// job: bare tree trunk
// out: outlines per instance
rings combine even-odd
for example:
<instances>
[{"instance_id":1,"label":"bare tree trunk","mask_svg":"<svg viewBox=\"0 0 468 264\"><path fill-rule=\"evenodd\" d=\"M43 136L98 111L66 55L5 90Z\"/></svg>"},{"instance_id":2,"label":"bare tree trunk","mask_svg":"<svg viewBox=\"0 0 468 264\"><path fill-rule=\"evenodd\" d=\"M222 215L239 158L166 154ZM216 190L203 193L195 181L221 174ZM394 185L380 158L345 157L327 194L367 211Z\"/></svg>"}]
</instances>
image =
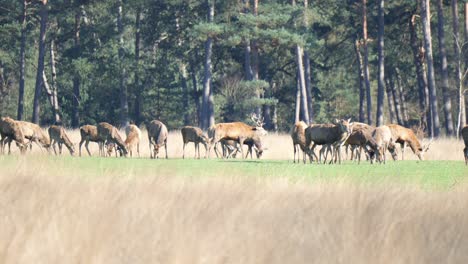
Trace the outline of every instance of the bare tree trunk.
<instances>
[{"instance_id":1,"label":"bare tree trunk","mask_svg":"<svg viewBox=\"0 0 468 264\"><path fill-rule=\"evenodd\" d=\"M300 121L300 117L301 101L301 90L299 78L298 74L297 72L296 79L296 97L295 114L295 120L294 122L296 123Z\"/></svg>"},{"instance_id":2,"label":"bare tree trunk","mask_svg":"<svg viewBox=\"0 0 468 264\"><path fill-rule=\"evenodd\" d=\"M254 40L251 40L252 62L253 66L252 67L253 76L253 80L259 80L259 59L258 44L256 39L252 39ZM258 16L258 4L259 0L253 0L254 5L253 6L253 14L254 16ZM261 114L261 107L257 104L255 111L258 116ZM258 88L255 92L257 99L261 99L261 92Z\"/></svg>"},{"instance_id":3,"label":"bare tree trunk","mask_svg":"<svg viewBox=\"0 0 468 264\"><path fill-rule=\"evenodd\" d=\"M379 24L378 37L378 62L379 66L378 71L379 76L378 81L377 109L376 126L380 126L383 125L384 118L383 117L384 102L385 86L385 79L384 72L385 74L384 59L384 0L379 0L378 17Z\"/></svg>"},{"instance_id":4,"label":"bare tree trunk","mask_svg":"<svg viewBox=\"0 0 468 264\"><path fill-rule=\"evenodd\" d=\"M139 6L136 10L135 33L135 78L134 82L135 98L134 113L135 111L135 122L137 125L141 124L142 120L142 86L140 83L139 65L140 63L140 45L141 35L140 31L141 23L141 7Z\"/></svg>"},{"instance_id":5,"label":"bare tree trunk","mask_svg":"<svg viewBox=\"0 0 468 264\"><path fill-rule=\"evenodd\" d=\"M253 73L251 63L251 46L250 41L249 39L245 39L245 41L244 46L245 44L244 61L245 79L248 80L252 80L253 78ZM244 5L243 12L245 14L249 13L250 9L250 5L249 0L243 0Z\"/></svg>"},{"instance_id":6,"label":"bare tree trunk","mask_svg":"<svg viewBox=\"0 0 468 264\"><path fill-rule=\"evenodd\" d=\"M58 101L57 87L56 76L55 58L54 45L54 40L51 40L50 47L50 64L52 76L52 80L51 84L52 90L52 106L54 115L54 119L55 123L59 125L63 122L61 122L60 113L60 109Z\"/></svg>"},{"instance_id":7,"label":"bare tree trunk","mask_svg":"<svg viewBox=\"0 0 468 264\"><path fill-rule=\"evenodd\" d=\"M313 109L312 88L312 82L311 84L312 79L311 74L310 57L308 52L304 50L304 62L305 80L306 84L307 102L307 107L309 114L309 122L312 123L314 122L313 118L314 112L313 114ZM306 27L307 29L309 25L307 17L307 13L304 16L304 23ZM304 0L304 8L306 12L308 8L308 0Z\"/></svg>"},{"instance_id":8,"label":"bare tree trunk","mask_svg":"<svg viewBox=\"0 0 468 264\"><path fill-rule=\"evenodd\" d=\"M369 77L368 47L367 43L368 39L367 28L367 0L362 0L362 21L363 39L364 57L364 61L363 65L364 71L364 79L366 88L367 106L367 112L368 124L372 126L372 106L371 89Z\"/></svg>"},{"instance_id":9,"label":"bare tree trunk","mask_svg":"<svg viewBox=\"0 0 468 264\"><path fill-rule=\"evenodd\" d=\"M397 81L397 88L398 95L400 99L402 112L402 119L404 126L408 126L409 117L408 110L407 106L406 99L403 89L403 84L400 72L398 68L395 68L396 75Z\"/></svg>"},{"instance_id":10,"label":"bare tree trunk","mask_svg":"<svg viewBox=\"0 0 468 264\"><path fill-rule=\"evenodd\" d=\"M201 113L202 121L202 129L206 130L214 124L214 116L211 109L213 109L212 104L211 78L212 72L212 64L211 60L213 44L213 39L210 37L208 37L205 43L205 52L204 75L203 87L202 108L202 115ZM213 24L214 16L214 0L206 0L209 7L208 16L208 22Z\"/></svg>"},{"instance_id":11,"label":"bare tree trunk","mask_svg":"<svg viewBox=\"0 0 468 264\"><path fill-rule=\"evenodd\" d=\"M202 126L201 121L201 110L200 97L200 93L198 89L197 80L195 69L192 61L190 61L190 72L192 84L193 91L192 92L192 96L195 103L196 111L196 119L198 119L194 123L201 127Z\"/></svg>"},{"instance_id":12,"label":"bare tree trunk","mask_svg":"<svg viewBox=\"0 0 468 264\"><path fill-rule=\"evenodd\" d=\"M390 118L390 123L393 124L395 123L395 114L394 110L395 108L393 98L392 90L388 76L386 79L386 93L388 105L388 109Z\"/></svg>"},{"instance_id":13,"label":"bare tree trunk","mask_svg":"<svg viewBox=\"0 0 468 264\"><path fill-rule=\"evenodd\" d=\"M451 3L453 32L454 42L454 49L455 57L457 65L456 70L457 74L458 88L459 95L458 96L458 117L456 133L456 137L459 138L460 129L466 125L465 97L463 91L463 81L461 65L461 49L460 36L459 31L458 0L452 0Z\"/></svg>"},{"instance_id":14,"label":"bare tree trunk","mask_svg":"<svg viewBox=\"0 0 468 264\"><path fill-rule=\"evenodd\" d=\"M303 55L302 48L298 45L296 45L296 59L298 67L298 75L300 88L301 102L301 115L304 119L302 120L306 123L309 124L309 115L307 99L306 90L305 77L304 73L303 60L302 62Z\"/></svg>"},{"instance_id":15,"label":"bare tree trunk","mask_svg":"<svg viewBox=\"0 0 468 264\"><path fill-rule=\"evenodd\" d=\"M418 91L420 118L421 122L425 122L428 130L429 136L432 136L432 118L430 114L429 108L428 95L428 90L427 77L424 64L425 50L420 43L419 45L416 30L416 15L413 15L409 22L410 34L410 40L416 72L418 84Z\"/></svg>"},{"instance_id":16,"label":"bare tree trunk","mask_svg":"<svg viewBox=\"0 0 468 264\"><path fill-rule=\"evenodd\" d=\"M41 4L40 9L40 25L39 48L38 63L37 70L35 88L34 98L33 105L33 111L32 122L38 124L40 117L40 100L41 90L43 83L44 66L45 48L45 41L47 26L48 15L48 11L47 0L43 0L39 3Z\"/></svg>"},{"instance_id":17,"label":"bare tree trunk","mask_svg":"<svg viewBox=\"0 0 468 264\"><path fill-rule=\"evenodd\" d=\"M355 45L356 58L358 66L359 86L359 122L364 123L365 121L365 112L364 108L365 94L366 89L365 88L364 77L364 73L362 61L362 55L360 50L360 46L358 38L356 36L356 39L354 43Z\"/></svg>"},{"instance_id":18,"label":"bare tree trunk","mask_svg":"<svg viewBox=\"0 0 468 264\"><path fill-rule=\"evenodd\" d=\"M443 12L443 5L442 0L437 0L438 27L439 54L441 59L442 87L443 98L444 106L445 124L446 136L452 136L454 132L453 129L452 107L449 90L448 72L447 63L447 59L445 43L445 35L444 26L445 22Z\"/></svg>"},{"instance_id":19,"label":"bare tree trunk","mask_svg":"<svg viewBox=\"0 0 468 264\"><path fill-rule=\"evenodd\" d=\"M464 8L464 43L468 43L468 2L466 2ZM463 53L464 55L465 65L465 69L468 69L468 45L463 45L464 49ZM464 78L464 86L466 87L468 82L468 78ZM468 103L467 105L465 100L465 113L468 113ZM465 116L467 116L466 123L468 123L468 114Z\"/></svg>"},{"instance_id":20,"label":"bare tree trunk","mask_svg":"<svg viewBox=\"0 0 468 264\"><path fill-rule=\"evenodd\" d=\"M73 104L72 117L71 124L73 128L78 128L80 124L79 108L81 99L80 94L80 86L81 80L79 73L75 71L73 79ZM81 17L82 11L79 9L77 9L75 14L74 35L74 59L78 59L80 55L80 37L81 21Z\"/></svg>"},{"instance_id":21,"label":"bare tree trunk","mask_svg":"<svg viewBox=\"0 0 468 264\"><path fill-rule=\"evenodd\" d=\"M180 68L180 72L181 84L183 91L183 105L184 121L184 125L190 125L190 121L189 104L189 94L187 82L188 76L187 67L185 63L181 62L179 68Z\"/></svg>"},{"instance_id":22,"label":"bare tree trunk","mask_svg":"<svg viewBox=\"0 0 468 264\"><path fill-rule=\"evenodd\" d=\"M20 54L20 72L19 89L18 100L17 119L22 121L24 110L24 101L25 79L25 49L26 45L27 23L27 4L28 6L27 0L23 0L22 3L21 29L21 33Z\"/></svg>"},{"instance_id":23,"label":"bare tree trunk","mask_svg":"<svg viewBox=\"0 0 468 264\"><path fill-rule=\"evenodd\" d=\"M124 14L123 13L123 0L118 0L117 24L119 44L119 60L120 74L119 79L120 79L119 83L120 89L120 116L121 126L124 127L129 124L128 115L128 108L127 87L126 83L127 77L127 73L125 63L124 40L123 35L124 31L123 18Z\"/></svg>"},{"instance_id":24,"label":"bare tree trunk","mask_svg":"<svg viewBox=\"0 0 468 264\"><path fill-rule=\"evenodd\" d=\"M433 136L438 138L440 134L440 124L438 111L437 94L437 90L435 82L434 65L433 59L432 44L432 40L430 24L430 0L421 0L421 16L423 24L424 40L426 52L426 58L428 75L428 82L430 97L430 102L432 117L432 122L434 131Z\"/></svg>"}]
</instances>

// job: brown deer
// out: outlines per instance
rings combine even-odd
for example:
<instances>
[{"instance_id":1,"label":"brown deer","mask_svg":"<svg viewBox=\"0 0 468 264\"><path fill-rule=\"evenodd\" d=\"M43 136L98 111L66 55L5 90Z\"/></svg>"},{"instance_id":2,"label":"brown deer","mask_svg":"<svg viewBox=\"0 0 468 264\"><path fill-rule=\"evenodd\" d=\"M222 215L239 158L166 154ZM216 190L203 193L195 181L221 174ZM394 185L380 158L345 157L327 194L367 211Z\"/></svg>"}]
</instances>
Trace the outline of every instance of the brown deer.
<instances>
[{"instance_id":1,"label":"brown deer","mask_svg":"<svg viewBox=\"0 0 468 264\"><path fill-rule=\"evenodd\" d=\"M465 164L468 165L468 125L466 125L463 129L462 127L461 134L464 141L465 147L463 151L464 152Z\"/></svg>"},{"instance_id":2,"label":"brown deer","mask_svg":"<svg viewBox=\"0 0 468 264\"><path fill-rule=\"evenodd\" d=\"M30 122L22 121L16 121L18 124L23 133L25 138L29 140L30 142L29 146L32 148L32 144L30 143L35 142L42 151L42 147L45 148L48 153L50 153L50 146L51 146L49 137L39 125Z\"/></svg>"},{"instance_id":3,"label":"brown deer","mask_svg":"<svg viewBox=\"0 0 468 264\"><path fill-rule=\"evenodd\" d=\"M60 126L53 125L49 127L48 132L50 139L55 155L57 155L57 153L55 145L58 144L59 149L59 153L61 156L62 152L62 145L65 144L65 145L68 149L71 155L74 156L75 150L75 149L74 145L69 138L64 128Z\"/></svg>"},{"instance_id":4,"label":"brown deer","mask_svg":"<svg viewBox=\"0 0 468 264\"><path fill-rule=\"evenodd\" d=\"M346 150L346 154L348 157L348 148L350 148L351 152L351 156L350 160L355 160L353 159L359 156L357 155L361 155L360 146L361 145L353 145L348 143L352 140L353 140L353 135L354 133L363 129L367 129L368 130L372 133L375 129L375 127L364 123L358 122L353 122L353 131L350 136L345 143Z\"/></svg>"},{"instance_id":5,"label":"brown deer","mask_svg":"<svg viewBox=\"0 0 468 264\"><path fill-rule=\"evenodd\" d=\"M394 148L394 144L391 131L389 127L385 125L377 127L373 132L372 135L375 140L377 144L377 147L379 151L375 154L379 154L381 155L377 155L377 160L380 162L386 163L386 153L389 148Z\"/></svg>"},{"instance_id":6,"label":"brown deer","mask_svg":"<svg viewBox=\"0 0 468 264\"><path fill-rule=\"evenodd\" d=\"M150 151L150 157L153 158L158 158L159 150L160 148L164 146L165 148L165 158L168 159L167 148L168 129L167 129L166 125L162 123L163 122L156 120L152 120L147 126L149 143Z\"/></svg>"},{"instance_id":7,"label":"brown deer","mask_svg":"<svg viewBox=\"0 0 468 264\"><path fill-rule=\"evenodd\" d=\"M185 156L185 149L186 145L190 142L194 142L195 148L195 159L197 156L197 149L198 151L198 157L200 160L200 149L199 145L200 143L204 145L205 149L205 158L207 157L209 141L209 138L203 132L200 128L191 126L186 126L181 129L181 132L183 140L183 154L182 158L186 157Z\"/></svg>"},{"instance_id":8,"label":"brown deer","mask_svg":"<svg viewBox=\"0 0 468 264\"><path fill-rule=\"evenodd\" d=\"M251 160L252 159L253 151L254 149L256 154L257 159L260 159L263 153L268 148L264 148L262 144L261 139L260 137L253 137L255 138L245 140L243 144L248 146L248 150L246 155L245 157L246 159L250 153ZM221 143L223 152L223 157L226 158L231 158L229 157L236 158L237 152L241 152L240 146L237 141L228 139L223 139L219 141Z\"/></svg>"},{"instance_id":9,"label":"brown deer","mask_svg":"<svg viewBox=\"0 0 468 264\"><path fill-rule=\"evenodd\" d=\"M263 127L263 119L256 118L256 115L252 115L251 118L256 124L256 126L250 126L242 122L223 123L219 123L214 125L209 129L208 133L210 140L210 149L213 145L216 154L218 157L217 143L222 139L228 139L237 141L241 147L241 154L244 159L244 155L242 146L244 145L244 141L258 137L264 136L268 133Z\"/></svg>"},{"instance_id":10,"label":"brown deer","mask_svg":"<svg viewBox=\"0 0 468 264\"><path fill-rule=\"evenodd\" d=\"M428 151L429 147L432 142L432 140L427 144L422 147L420 142L412 130L396 124L390 124L388 126L391 132L393 141L401 145L402 153L402 160L404 160L404 156L405 148L408 144L412 150L415 155L421 160L423 160L423 154ZM389 145L389 150L392 155L392 159L396 160L397 158L396 148Z\"/></svg>"},{"instance_id":11,"label":"brown deer","mask_svg":"<svg viewBox=\"0 0 468 264\"><path fill-rule=\"evenodd\" d=\"M302 151L303 157L303 162L306 163L306 151L307 153L306 142L305 131L308 127L306 123L302 121L300 121L295 124L292 129L290 134L293 141L294 154L293 163L295 163L296 161L296 152L297 154L297 161L299 163L300 154L300 150Z\"/></svg>"},{"instance_id":12,"label":"brown deer","mask_svg":"<svg viewBox=\"0 0 468 264\"><path fill-rule=\"evenodd\" d=\"M367 156L372 156L371 152L374 153L380 158L380 150L376 141L372 135L373 129L365 128L358 129L355 131L353 126L353 130L346 142L351 146L357 149L358 164L360 164L361 157L361 153L363 149L369 155ZM372 164L372 158L371 161Z\"/></svg>"},{"instance_id":13,"label":"brown deer","mask_svg":"<svg viewBox=\"0 0 468 264\"><path fill-rule=\"evenodd\" d=\"M81 156L81 152L82 144L85 143L85 147L87 151L89 156L92 156L90 151L89 148L89 142L95 142L99 144L101 141L99 137L98 138L98 133L97 126L89 125L85 125L80 127L80 131L81 139L79 145L79 156Z\"/></svg>"},{"instance_id":14,"label":"brown deer","mask_svg":"<svg viewBox=\"0 0 468 264\"><path fill-rule=\"evenodd\" d=\"M107 142L105 143L106 153L106 157L111 157L113 153L115 153L115 157L121 157L123 154L122 150L116 144L112 142Z\"/></svg>"},{"instance_id":15,"label":"brown deer","mask_svg":"<svg viewBox=\"0 0 468 264\"><path fill-rule=\"evenodd\" d=\"M102 122L97 125L98 136L99 140L100 155L105 156L105 154L104 147L106 142L112 142L116 144L122 151L124 156L126 157L128 153L125 143L121 137L119 133L117 128L106 122Z\"/></svg>"},{"instance_id":16,"label":"brown deer","mask_svg":"<svg viewBox=\"0 0 468 264\"><path fill-rule=\"evenodd\" d=\"M140 157L139 147L141 140L141 131L136 125L130 124L130 125L126 127L126 137L125 144L130 154L131 158L133 153L133 148L136 147L138 157Z\"/></svg>"},{"instance_id":17,"label":"brown deer","mask_svg":"<svg viewBox=\"0 0 468 264\"><path fill-rule=\"evenodd\" d=\"M8 154L12 153L11 152L11 140L15 140L20 148L20 152L23 154L27 148L26 140L23 133L21 129L16 121L8 117L2 117L0 120L0 133L1 137L0 144L0 153L4 153L4 144L8 143L9 147Z\"/></svg>"},{"instance_id":18,"label":"brown deer","mask_svg":"<svg viewBox=\"0 0 468 264\"><path fill-rule=\"evenodd\" d=\"M317 158L314 152L314 148L318 145L329 145L333 147L334 156L336 154L341 165L341 147L345 142L352 132L353 123L348 120L341 119L341 120L336 119L333 124L317 124L311 125L307 128L305 132L306 136L306 145L310 156L314 156L318 160L322 160ZM312 143L314 144L311 149L310 147ZM320 156L323 154L321 149Z\"/></svg>"}]
</instances>

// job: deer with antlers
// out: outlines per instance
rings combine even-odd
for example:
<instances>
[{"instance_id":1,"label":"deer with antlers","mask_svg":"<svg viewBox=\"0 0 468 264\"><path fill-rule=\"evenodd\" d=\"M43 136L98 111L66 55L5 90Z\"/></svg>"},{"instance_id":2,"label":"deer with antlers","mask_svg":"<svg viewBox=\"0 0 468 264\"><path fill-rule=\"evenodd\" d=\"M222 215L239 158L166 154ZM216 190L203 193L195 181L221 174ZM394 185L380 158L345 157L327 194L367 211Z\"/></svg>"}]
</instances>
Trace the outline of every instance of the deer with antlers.
<instances>
[{"instance_id":1,"label":"deer with antlers","mask_svg":"<svg viewBox=\"0 0 468 264\"><path fill-rule=\"evenodd\" d=\"M242 157L245 158L242 146L246 140L254 140L259 138L259 137L267 135L267 131L263 127L264 124L263 121L265 119L257 117L255 114L251 114L251 119L255 124L255 126L250 126L242 122L223 123L219 123L214 125L209 129L208 134L211 142L211 146L213 146L216 154L218 157L218 153L217 146L218 142L223 139L228 139L236 141L240 145Z\"/></svg>"}]
</instances>

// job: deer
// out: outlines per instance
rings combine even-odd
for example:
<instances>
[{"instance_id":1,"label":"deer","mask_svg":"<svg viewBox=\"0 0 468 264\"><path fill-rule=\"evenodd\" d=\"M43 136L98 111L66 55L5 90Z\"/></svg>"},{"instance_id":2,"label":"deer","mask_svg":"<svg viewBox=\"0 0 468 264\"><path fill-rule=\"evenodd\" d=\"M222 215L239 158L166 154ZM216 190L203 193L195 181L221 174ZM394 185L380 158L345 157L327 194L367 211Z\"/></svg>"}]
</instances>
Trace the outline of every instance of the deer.
<instances>
[{"instance_id":1,"label":"deer","mask_svg":"<svg viewBox=\"0 0 468 264\"><path fill-rule=\"evenodd\" d=\"M302 152L304 165L306 162L306 145L305 130L306 130L308 126L305 122L301 121L296 123L295 124L292 129L290 134L293 141L293 145L294 153L293 163L297 162L296 161L296 152L297 154L297 161L299 164L300 153L300 149Z\"/></svg>"},{"instance_id":2,"label":"deer","mask_svg":"<svg viewBox=\"0 0 468 264\"><path fill-rule=\"evenodd\" d=\"M154 120L147 124L147 126L149 143L150 151L150 156L153 160L153 158L158 158L159 150L161 147L165 147L165 158L168 159L167 148L168 130L165 124L158 120Z\"/></svg>"},{"instance_id":3,"label":"deer","mask_svg":"<svg viewBox=\"0 0 468 264\"><path fill-rule=\"evenodd\" d=\"M350 160L354 160L355 157L358 157L358 155L361 155L361 150L363 150L359 148L359 145L355 145L349 144L350 138L353 139L353 134L357 131L364 129L366 129L370 131L372 133L375 129L375 127L364 123L358 122L353 122L353 132L350 136L345 143L346 150L346 154L348 157L348 148L352 149L351 150L351 156Z\"/></svg>"},{"instance_id":4,"label":"deer","mask_svg":"<svg viewBox=\"0 0 468 264\"><path fill-rule=\"evenodd\" d=\"M125 143L121 137L119 133L117 128L106 122L102 122L97 125L97 129L98 137L99 141L100 155L105 156L104 149L105 143L110 142L115 143L122 151L124 156L126 157L128 153Z\"/></svg>"},{"instance_id":5,"label":"deer","mask_svg":"<svg viewBox=\"0 0 468 264\"><path fill-rule=\"evenodd\" d=\"M372 133L372 136L375 140L377 144L378 152L377 159L381 164L381 162L386 163L386 153L389 148L394 148L394 144L391 131L389 127L385 125L377 127Z\"/></svg>"},{"instance_id":6,"label":"deer","mask_svg":"<svg viewBox=\"0 0 468 264\"><path fill-rule=\"evenodd\" d=\"M138 157L140 157L139 147L141 140L141 130L135 125L131 124L126 127L125 133L126 131L126 137L125 144L130 154L131 158L133 153L133 148L136 147Z\"/></svg>"},{"instance_id":7,"label":"deer","mask_svg":"<svg viewBox=\"0 0 468 264\"><path fill-rule=\"evenodd\" d=\"M4 153L4 144L8 143L9 147L8 154L11 154L11 140L16 141L19 146L21 155L22 153L23 155L27 148L26 140L23 133L21 129L16 121L8 117L2 117L0 120L0 133L1 137L0 144L0 149L1 153Z\"/></svg>"},{"instance_id":8,"label":"deer","mask_svg":"<svg viewBox=\"0 0 468 264\"><path fill-rule=\"evenodd\" d=\"M461 131L461 134L464 141L465 148L463 150L465 161L465 165L468 165L468 125L467 125L463 127Z\"/></svg>"},{"instance_id":9,"label":"deer","mask_svg":"<svg viewBox=\"0 0 468 264\"><path fill-rule=\"evenodd\" d=\"M361 153L363 149L369 156L372 156L371 151L377 155L377 157L380 157L380 150L376 141L372 135L373 129L366 128L361 126L361 129L354 130L353 126L353 131L346 141L350 146L357 149L358 164L360 164L361 157ZM371 158L371 164L373 161Z\"/></svg>"},{"instance_id":10,"label":"deer","mask_svg":"<svg viewBox=\"0 0 468 264\"><path fill-rule=\"evenodd\" d=\"M58 144L59 149L59 153L61 156L62 152L62 146L64 143L73 157L75 153L75 149L74 145L69 138L64 128L60 126L53 125L49 127L48 132L50 139L51 144L53 148L55 155L57 155L57 153L55 145Z\"/></svg>"},{"instance_id":11,"label":"deer","mask_svg":"<svg viewBox=\"0 0 468 264\"><path fill-rule=\"evenodd\" d=\"M402 151L402 160L404 160L404 156L405 148L407 145L411 148L413 152L420 160L424 160L423 156L425 152L427 152L432 142L432 140L426 145L422 146L415 134L412 130L396 124L387 125L390 129L392 136L393 141L400 144ZM392 159L396 160L397 158L396 148L393 146L389 146L389 150L392 155Z\"/></svg>"},{"instance_id":12,"label":"deer","mask_svg":"<svg viewBox=\"0 0 468 264\"><path fill-rule=\"evenodd\" d=\"M328 145L333 148L334 155L338 158L340 165L341 163L341 147L345 142L348 138L352 132L353 123L349 120L341 119L342 120L335 119L335 122L332 124L315 124L311 125L307 128L305 132L306 138L306 145L310 156L314 156L318 160L322 160L317 158L314 152L314 148L318 145ZM322 148L320 152L320 158L322 155L322 151L326 148ZM310 147L312 143L314 144L311 149ZM333 157L332 159L331 164L333 161Z\"/></svg>"},{"instance_id":13,"label":"deer","mask_svg":"<svg viewBox=\"0 0 468 264\"><path fill-rule=\"evenodd\" d=\"M253 150L255 150L256 155L257 159L260 159L263 154L263 152L268 148L264 148L262 144L261 139L260 137L253 137L255 138L245 140L243 144L248 146L248 150L246 155L245 158L247 158L250 153L250 158L253 159L252 154L253 156ZM223 152L223 156L224 158L228 158L232 157L235 158L237 153L241 151L240 146L237 141L228 139L221 139L220 142L222 146Z\"/></svg>"},{"instance_id":14,"label":"deer","mask_svg":"<svg viewBox=\"0 0 468 264\"><path fill-rule=\"evenodd\" d=\"M113 153L115 153L115 157L120 157L124 154L123 153L119 146L118 146L113 142L107 142L105 143L106 153L106 157L111 157Z\"/></svg>"},{"instance_id":15,"label":"deer","mask_svg":"<svg viewBox=\"0 0 468 264\"><path fill-rule=\"evenodd\" d=\"M217 146L218 142L223 139L229 139L237 141L240 145L242 157L244 158L243 148L244 142L249 139L253 139L255 137L259 137L267 135L267 131L263 127L263 118L259 119L255 114L251 114L251 119L255 122L256 126L250 126L242 122L222 123L216 124L209 128L208 134L210 139L210 149L213 145L216 154L218 157L218 153Z\"/></svg>"},{"instance_id":16,"label":"deer","mask_svg":"<svg viewBox=\"0 0 468 264\"><path fill-rule=\"evenodd\" d=\"M198 159L200 159L200 149L199 145L200 143L204 145L205 149L205 158L207 158L207 155L209 146L209 141L210 141L208 137L200 128L191 126L184 126L181 130L182 137L183 141L183 153L182 157L184 160L185 156L185 149L186 145L190 142L193 142L195 146L195 159L197 156L197 149L198 151Z\"/></svg>"},{"instance_id":17,"label":"deer","mask_svg":"<svg viewBox=\"0 0 468 264\"><path fill-rule=\"evenodd\" d=\"M89 156L92 156L90 151L89 148L89 142L95 142L99 144L101 141L99 137L98 138L98 133L97 126L91 125L85 125L80 127L80 131L81 139L79 145L79 155L81 158L81 148L83 144L84 143L85 143L85 147L87 151ZM100 154L101 156L101 151Z\"/></svg>"},{"instance_id":18,"label":"deer","mask_svg":"<svg viewBox=\"0 0 468 264\"><path fill-rule=\"evenodd\" d=\"M42 147L45 148L48 153L50 153L50 146L51 146L49 137L48 136L42 129L39 125L30 122L24 121L16 121L18 124L24 135L24 137L30 141L30 149L32 149L32 142L35 142L39 147L42 151Z\"/></svg>"}]
</instances>

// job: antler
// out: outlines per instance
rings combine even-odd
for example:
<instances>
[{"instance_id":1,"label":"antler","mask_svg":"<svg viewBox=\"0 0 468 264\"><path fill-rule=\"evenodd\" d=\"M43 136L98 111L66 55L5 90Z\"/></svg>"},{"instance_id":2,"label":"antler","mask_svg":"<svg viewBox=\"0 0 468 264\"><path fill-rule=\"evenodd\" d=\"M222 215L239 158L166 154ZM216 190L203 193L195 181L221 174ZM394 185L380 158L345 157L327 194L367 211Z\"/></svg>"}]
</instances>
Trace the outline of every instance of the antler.
<instances>
[{"instance_id":1,"label":"antler","mask_svg":"<svg viewBox=\"0 0 468 264\"><path fill-rule=\"evenodd\" d=\"M260 120L255 113L252 113L251 115L251 119L258 127L262 127L264 124L264 118L263 116Z\"/></svg>"}]
</instances>

